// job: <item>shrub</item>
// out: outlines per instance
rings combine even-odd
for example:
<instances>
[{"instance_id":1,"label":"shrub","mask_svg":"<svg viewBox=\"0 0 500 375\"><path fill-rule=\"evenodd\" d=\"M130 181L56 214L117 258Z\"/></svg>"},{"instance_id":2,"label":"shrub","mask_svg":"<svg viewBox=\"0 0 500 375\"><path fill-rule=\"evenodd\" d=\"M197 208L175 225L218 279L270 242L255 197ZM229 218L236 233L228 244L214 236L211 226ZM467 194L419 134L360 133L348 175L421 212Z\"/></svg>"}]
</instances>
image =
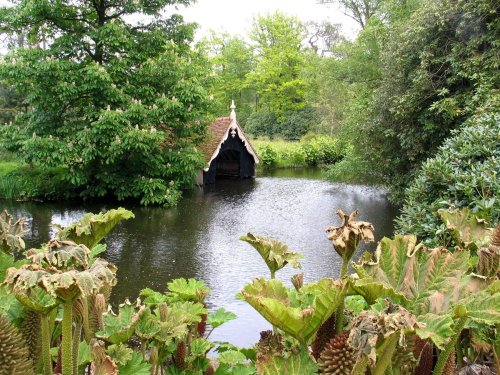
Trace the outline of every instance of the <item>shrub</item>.
<instances>
[{"instance_id":1,"label":"shrub","mask_svg":"<svg viewBox=\"0 0 500 375\"><path fill-rule=\"evenodd\" d=\"M259 150L259 154L263 168L267 169L272 168L276 166L278 162L278 154L274 148L270 145L263 145Z\"/></svg>"},{"instance_id":2,"label":"shrub","mask_svg":"<svg viewBox=\"0 0 500 375\"><path fill-rule=\"evenodd\" d=\"M440 148L436 156L427 160L422 167L418 176L406 191L406 198L401 214L396 221L399 232L407 233L411 232L416 234L428 245L453 245L445 234L445 229L436 213L439 208L460 208L467 207L478 217L486 220L491 227L498 224L500 217L500 181L499 177L500 167L500 114L497 110L478 115L465 122L461 129L453 132L453 136L446 141Z\"/></svg>"}]
</instances>

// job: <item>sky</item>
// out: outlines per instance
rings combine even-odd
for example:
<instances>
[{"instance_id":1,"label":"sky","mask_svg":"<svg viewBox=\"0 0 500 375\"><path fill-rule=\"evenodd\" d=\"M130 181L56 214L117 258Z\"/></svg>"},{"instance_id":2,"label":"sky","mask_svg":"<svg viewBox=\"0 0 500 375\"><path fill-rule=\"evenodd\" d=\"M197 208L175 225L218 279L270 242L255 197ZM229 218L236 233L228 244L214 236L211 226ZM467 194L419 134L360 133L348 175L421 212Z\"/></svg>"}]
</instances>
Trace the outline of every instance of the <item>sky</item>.
<instances>
[{"instance_id":1,"label":"sky","mask_svg":"<svg viewBox=\"0 0 500 375\"><path fill-rule=\"evenodd\" d=\"M198 37L203 36L208 34L209 30L220 31L225 31L231 34L238 34L245 37L252 24L253 17L257 15L265 15L279 11L286 14L296 16L303 21L320 21L325 20L342 25L344 34L349 37L353 37L356 33L358 28L355 22L350 18L344 15L339 7L335 5L318 5L316 0L197 0L196 3L188 7L179 6L179 11L184 17L186 21L199 23L200 28Z\"/></svg>"}]
</instances>

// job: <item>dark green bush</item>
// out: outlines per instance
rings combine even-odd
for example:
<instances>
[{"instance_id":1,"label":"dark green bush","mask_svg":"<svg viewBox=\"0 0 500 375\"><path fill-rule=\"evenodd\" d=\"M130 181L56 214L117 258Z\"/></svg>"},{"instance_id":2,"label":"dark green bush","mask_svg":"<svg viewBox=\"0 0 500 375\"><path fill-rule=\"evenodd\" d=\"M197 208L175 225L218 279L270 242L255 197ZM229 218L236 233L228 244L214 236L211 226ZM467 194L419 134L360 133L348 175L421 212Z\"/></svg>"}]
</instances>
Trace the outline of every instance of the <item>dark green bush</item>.
<instances>
[{"instance_id":1,"label":"dark green bush","mask_svg":"<svg viewBox=\"0 0 500 375\"><path fill-rule=\"evenodd\" d=\"M274 112L266 111L259 111L251 114L246 121L245 127L245 131L252 135L256 137L262 136L266 136L272 138L277 134L278 121L277 117Z\"/></svg>"},{"instance_id":2,"label":"dark green bush","mask_svg":"<svg viewBox=\"0 0 500 375\"><path fill-rule=\"evenodd\" d=\"M440 148L436 156L427 160L422 167L418 176L407 190L405 203L397 220L398 231L406 233L414 233L430 246L440 245L451 246L444 227L436 213L439 208L460 208L467 207L477 216L487 221L490 226L496 226L500 221L500 111L491 111L476 116L465 122L461 129L453 132L453 136L446 141Z\"/></svg>"}]
</instances>

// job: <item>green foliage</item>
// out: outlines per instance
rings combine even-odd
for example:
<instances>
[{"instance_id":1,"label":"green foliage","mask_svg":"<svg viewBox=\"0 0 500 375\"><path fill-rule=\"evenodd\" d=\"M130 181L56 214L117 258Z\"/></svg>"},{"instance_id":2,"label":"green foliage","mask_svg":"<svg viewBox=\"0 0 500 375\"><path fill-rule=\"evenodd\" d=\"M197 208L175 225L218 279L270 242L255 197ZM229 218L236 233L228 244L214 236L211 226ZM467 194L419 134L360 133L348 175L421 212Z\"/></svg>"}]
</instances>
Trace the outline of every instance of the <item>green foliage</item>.
<instances>
[{"instance_id":1,"label":"green foliage","mask_svg":"<svg viewBox=\"0 0 500 375\"><path fill-rule=\"evenodd\" d=\"M406 193L406 199L400 215L397 220L397 227L400 232L416 234L426 245L433 246L439 245L450 246L458 245L447 233L445 226L437 214L439 208L467 208L480 219L485 219L489 226L493 227L500 222L500 186L498 160L500 156L500 139L498 135L500 116L498 112L480 114L467 121L460 130L455 131L452 137L446 141L435 156L424 163L417 178L412 182Z\"/></svg>"},{"instance_id":2,"label":"green foliage","mask_svg":"<svg viewBox=\"0 0 500 375\"><path fill-rule=\"evenodd\" d=\"M193 301L199 302L203 302L205 298L211 290L203 282L192 278L188 279L180 278L173 280L167 284L168 291L168 295L172 300Z\"/></svg>"},{"instance_id":3,"label":"green foliage","mask_svg":"<svg viewBox=\"0 0 500 375\"><path fill-rule=\"evenodd\" d=\"M242 290L242 294L246 301L260 313L269 322L295 338L303 345L307 344L322 324L326 321L341 302L345 293L343 287L331 279L322 279L315 283L305 285L298 291L294 289L287 289L278 279L266 280L262 279L254 279L253 283L248 285Z\"/></svg>"},{"instance_id":4,"label":"green foliage","mask_svg":"<svg viewBox=\"0 0 500 375\"><path fill-rule=\"evenodd\" d=\"M94 4L84 1L47 3L24 0L11 7L0 9L0 24L7 33L26 32L37 40L44 38L45 48L32 45L10 51L0 67L0 77L26 98L26 112L19 115L13 125L2 127L2 144L19 154L24 161L46 167L62 167L65 171L66 190L78 189L84 197L100 197L111 195L121 200L133 198L144 204L174 204L180 196L180 190L192 184L197 168L202 165L202 157L194 147L203 134L204 116L207 111L208 97L205 87L210 82L209 66L203 53L190 48L194 26L184 24L180 15L165 16L163 11L167 5L188 4L187 0L175 1L169 0L136 2L131 0L117 4L109 0ZM139 13L149 14L140 27L129 21Z\"/></svg>"},{"instance_id":5,"label":"green foliage","mask_svg":"<svg viewBox=\"0 0 500 375\"><path fill-rule=\"evenodd\" d=\"M237 318L236 314L233 313L229 311L227 311L223 308L218 308L215 312L208 315L207 322L210 325L214 328L221 326L221 325Z\"/></svg>"},{"instance_id":6,"label":"green foliage","mask_svg":"<svg viewBox=\"0 0 500 375\"><path fill-rule=\"evenodd\" d=\"M444 140L467 119L476 113L490 110L485 106L488 101L498 97L498 36L499 20L497 14L498 8L494 1L486 0L438 0L423 0L408 20L396 24L388 29L388 35L380 60L380 86L376 88L369 118L363 129L362 145L359 149L367 159L371 160L372 167L382 175L385 183L393 189L395 200L401 201L403 189L409 185L422 163L437 152ZM443 164L444 172L450 171L449 166ZM490 170L495 170L494 165L489 165Z\"/></svg>"},{"instance_id":7,"label":"green foliage","mask_svg":"<svg viewBox=\"0 0 500 375\"><path fill-rule=\"evenodd\" d=\"M96 333L96 337L103 339L112 344L118 344L127 342L134 332L135 327L145 310L144 306L136 305L126 302L119 307L118 315L116 315L111 311L105 313L103 317L104 329Z\"/></svg>"},{"instance_id":8,"label":"green foliage","mask_svg":"<svg viewBox=\"0 0 500 375\"><path fill-rule=\"evenodd\" d=\"M240 240L247 242L259 253L265 262L271 274L271 277L274 278L275 272L283 268L288 264L295 268L301 268L300 259L303 258L302 254L291 251L288 246L276 240L264 237L256 236L251 233L249 233L245 236L240 237Z\"/></svg>"},{"instance_id":9,"label":"green foliage","mask_svg":"<svg viewBox=\"0 0 500 375\"><path fill-rule=\"evenodd\" d=\"M302 50L302 40L304 36L304 27L298 19L277 12L267 16L259 16L255 19L249 36L252 42L252 46L257 57L255 69L247 75L248 85L254 87L259 97L259 106L275 113L279 119L287 111L301 109L305 107L304 92L304 83L300 75L301 71L306 63L305 55Z\"/></svg>"},{"instance_id":10,"label":"green foliage","mask_svg":"<svg viewBox=\"0 0 500 375\"><path fill-rule=\"evenodd\" d=\"M83 244L89 248L94 248L107 234L111 232L118 223L123 220L127 220L134 217L133 213L123 208L109 210L105 213L94 214L90 213L85 215L78 221L66 227L55 225L59 230L57 237L62 240L68 239L77 243Z\"/></svg>"},{"instance_id":11,"label":"green foliage","mask_svg":"<svg viewBox=\"0 0 500 375\"><path fill-rule=\"evenodd\" d=\"M278 356L274 356L264 362L260 362L259 369L259 374L266 375L278 375L285 374L296 375L315 374L318 368L316 362L314 361L306 350L301 350L300 352L291 354L289 357L285 358Z\"/></svg>"}]
</instances>

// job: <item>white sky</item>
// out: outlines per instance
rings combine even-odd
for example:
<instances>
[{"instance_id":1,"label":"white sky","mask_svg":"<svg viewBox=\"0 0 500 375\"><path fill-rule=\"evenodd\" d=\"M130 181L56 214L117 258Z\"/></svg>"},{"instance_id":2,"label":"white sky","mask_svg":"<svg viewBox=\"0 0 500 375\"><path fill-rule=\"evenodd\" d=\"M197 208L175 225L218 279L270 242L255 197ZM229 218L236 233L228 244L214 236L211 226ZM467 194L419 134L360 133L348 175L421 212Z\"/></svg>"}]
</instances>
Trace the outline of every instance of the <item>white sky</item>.
<instances>
[{"instance_id":1,"label":"white sky","mask_svg":"<svg viewBox=\"0 0 500 375\"><path fill-rule=\"evenodd\" d=\"M343 33L350 38L354 36L359 28L352 19L344 15L336 5L321 5L317 4L316 0L197 0L196 3L186 8L182 6L178 10L184 17L187 22L197 22L200 26L198 38L202 35L207 35L209 30L219 31L225 31L231 34L238 34L244 37L250 29L254 15L265 15L279 11L286 14L295 16L304 21L318 21L327 20L333 23L340 23L343 29Z\"/></svg>"}]
</instances>

